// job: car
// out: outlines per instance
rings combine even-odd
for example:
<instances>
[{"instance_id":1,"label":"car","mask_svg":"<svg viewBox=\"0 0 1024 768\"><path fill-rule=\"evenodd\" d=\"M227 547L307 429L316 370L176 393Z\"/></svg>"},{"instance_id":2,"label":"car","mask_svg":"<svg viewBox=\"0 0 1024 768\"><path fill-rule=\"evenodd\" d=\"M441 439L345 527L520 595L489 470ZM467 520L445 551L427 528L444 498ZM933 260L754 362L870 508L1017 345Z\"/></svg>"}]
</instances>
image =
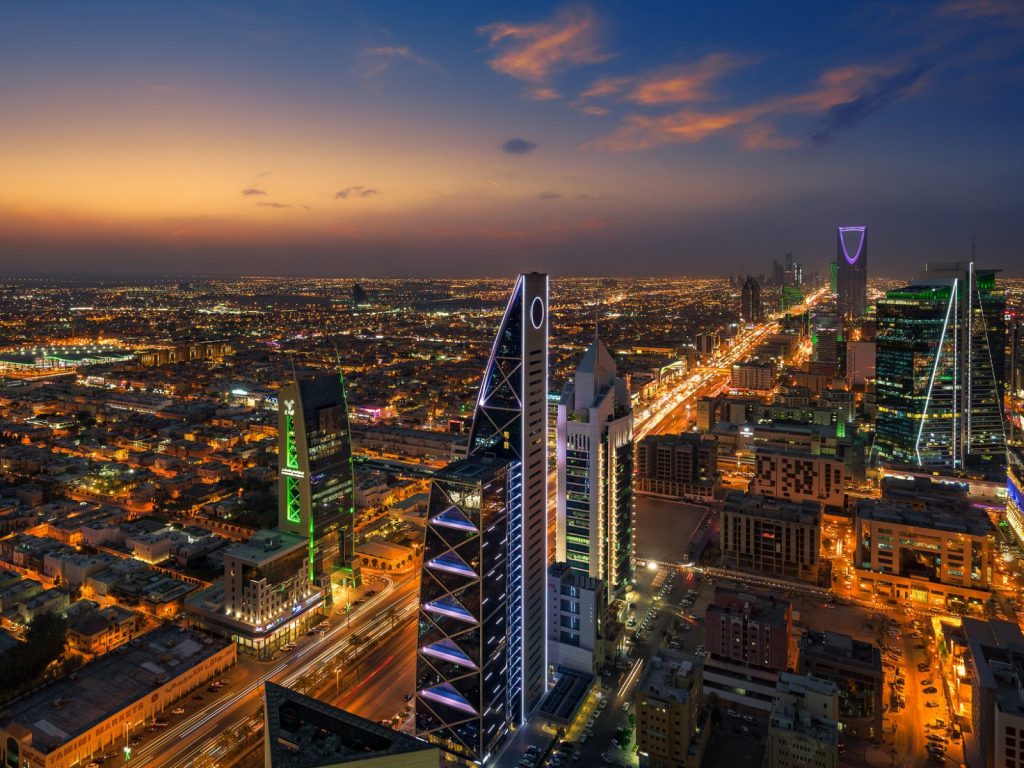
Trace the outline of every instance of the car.
<instances>
[{"instance_id":1,"label":"car","mask_svg":"<svg viewBox=\"0 0 1024 768\"><path fill-rule=\"evenodd\" d=\"M129 742L130 746L134 747L138 746L141 742L140 738L138 737L133 737Z\"/></svg>"},{"instance_id":2,"label":"car","mask_svg":"<svg viewBox=\"0 0 1024 768\"><path fill-rule=\"evenodd\" d=\"M184 707L180 706L176 707L171 710L172 714L177 715L182 715L186 712L185 711Z\"/></svg>"},{"instance_id":3,"label":"car","mask_svg":"<svg viewBox=\"0 0 1024 768\"><path fill-rule=\"evenodd\" d=\"M931 701L926 702L925 706L928 708L934 708L939 706L938 702L933 701L929 700Z\"/></svg>"},{"instance_id":4,"label":"car","mask_svg":"<svg viewBox=\"0 0 1024 768\"><path fill-rule=\"evenodd\" d=\"M735 710L731 709L727 710L727 715L731 717L735 717L738 718L740 717L740 713Z\"/></svg>"},{"instance_id":5,"label":"car","mask_svg":"<svg viewBox=\"0 0 1024 768\"><path fill-rule=\"evenodd\" d=\"M755 722L755 718L753 716L749 715L743 715L742 719L746 722L750 723L754 723Z\"/></svg>"},{"instance_id":6,"label":"car","mask_svg":"<svg viewBox=\"0 0 1024 768\"><path fill-rule=\"evenodd\" d=\"M196 693L198 694L193 695L192 698L193 700L200 701L204 700L204 696L201 694Z\"/></svg>"},{"instance_id":7,"label":"car","mask_svg":"<svg viewBox=\"0 0 1024 768\"><path fill-rule=\"evenodd\" d=\"M933 694L937 693L937 689L933 686L929 686L923 690L923 693L928 694Z\"/></svg>"},{"instance_id":8,"label":"car","mask_svg":"<svg viewBox=\"0 0 1024 768\"><path fill-rule=\"evenodd\" d=\"M935 684L933 680L929 678L922 681L921 684L927 686Z\"/></svg>"},{"instance_id":9,"label":"car","mask_svg":"<svg viewBox=\"0 0 1024 768\"><path fill-rule=\"evenodd\" d=\"M945 743L945 739L937 734L928 734L927 738L929 741Z\"/></svg>"},{"instance_id":10,"label":"car","mask_svg":"<svg viewBox=\"0 0 1024 768\"><path fill-rule=\"evenodd\" d=\"M377 592L377 591L373 589L366 591L365 596L370 597L378 593Z\"/></svg>"}]
</instances>

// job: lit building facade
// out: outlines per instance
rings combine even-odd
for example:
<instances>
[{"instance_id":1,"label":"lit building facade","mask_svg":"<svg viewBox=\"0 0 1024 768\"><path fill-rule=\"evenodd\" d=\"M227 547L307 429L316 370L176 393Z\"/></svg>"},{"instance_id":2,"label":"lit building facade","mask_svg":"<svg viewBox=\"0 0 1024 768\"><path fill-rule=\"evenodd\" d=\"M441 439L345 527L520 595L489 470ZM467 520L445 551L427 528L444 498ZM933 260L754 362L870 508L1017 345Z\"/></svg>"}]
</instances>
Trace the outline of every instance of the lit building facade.
<instances>
[{"instance_id":1,"label":"lit building facade","mask_svg":"<svg viewBox=\"0 0 1024 768\"><path fill-rule=\"evenodd\" d=\"M921 278L902 288L889 292L877 306L876 369L876 403L877 409L875 453L882 463L940 468L962 468L988 470L1006 464L1006 445L1002 405L1005 359L1004 295L996 286L995 270L976 270L972 262L930 267Z\"/></svg>"},{"instance_id":2,"label":"lit building facade","mask_svg":"<svg viewBox=\"0 0 1024 768\"><path fill-rule=\"evenodd\" d=\"M954 512L931 509L920 510L906 504L885 500L859 499L855 512L854 529L856 537L854 563L859 589L868 593L945 608L952 607L982 611L991 596L995 542L995 530L985 513L973 510Z\"/></svg>"},{"instance_id":3,"label":"lit building facade","mask_svg":"<svg viewBox=\"0 0 1024 768\"><path fill-rule=\"evenodd\" d=\"M817 501L829 507L842 508L845 502L845 467L842 459L799 452L775 449L759 448L755 454L755 475L751 485L752 493L798 502Z\"/></svg>"},{"instance_id":4,"label":"lit building facade","mask_svg":"<svg viewBox=\"0 0 1024 768\"><path fill-rule=\"evenodd\" d=\"M730 491L726 496L722 515L721 544L723 565L752 572L815 583L823 580L821 557L821 509L819 503L807 501L799 503Z\"/></svg>"},{"instance_id":5,"label":"lit building facade","mask_svg":"<svg viewBox=\"0 0 1024 768\"><path fill-rule=\"evenodd\" d=\"M574 378L563 390L557 413L557 529L556 560L603 581L611 598L621 593L632 577L632 502L633 456L632 412L626 382L618 377L615 363L605 346L596 336L577 367Z\"/></svg>"},{"instance_id":6,"label":"lit building facade","mask_svg":"<svg viewBox=\"0 0 1024 768\"><path fill-rule=\"evenodd\" d=\"M677 435L648 435L637 444L637 463L636 482L638 492L652 495L700 500L708 500L719 495L721 487L721 475L718 470L718 441L713 437L701 434L684 433Z\"/></svg>"},{"instance_id":7,"label":"lit building facade","mask_svg":"<svg viewBox=\"0 0 1024 768\"><path fill-rule=\"evenodd\" d=\"M1024 450L1018 447L1011 447L1008 454L1009 458L1007 473L1007 496L1005 518L1018 544L1024 547Z\"/></svg>"},{"instance_id":8,"label":"lit building facade","mask_svg":"<svg viewBox=\"0 0 1024 768\"><path fill-rule=\"evenodd\" d=\"M421 584L419 651L417 655L417 733L462 761L488 762L512 727L523 722L547 691L547 541L548 275L532 273L519 276L510 297L482 380L470 434L467 459L450 465L434 477L428 509Z\"/></svg>"},{"instance_id":9,"label":"lit building facade","mask_svg":"<svg viewBox=\"0 0 1024 768\"><path fill-rule=\"evenodd\" d=\"M865 314L867 303L867 279L868 263L867 230L864 226L837 227L837 250L835 262L837 267L837 308L841 318L847 321L855 320Z\"/></svg>"},{"instance_id":10,"label":"lit building facade","mask_svg":"<svg viewBox=\"0 0 1024 768\"><path fill-rule=\"evenodd\" d=\"M880 649L871 643L858 640L843 633L827 631L822 632L807 630L800 636L798 673L834 682L837 686L839 699L839 719L844 729L857 736L864 738L881 739L884 710L883 697L886 686Z\"/></svg>"},{"instance_id":11,"label":"lit building facade","mask_svg":"<svg viewBox=\"0 0 1024 768\"><path fill-rule=\"evenodd\" d=\"M636 742L641 765L651 768L699 768L711 730L710 716L703 706L702 658L668 650L663 650L646 664L644 673L634 689L633 700L636 719Z\"/></svg>"},{"instance_id":12,"label":"lit building facade","mask_svg":"<svg viewBox=\"0 0 1024 768\"><path fill-rule=\"evenodd\" d=\"M564 668L586 673L597 673L605 661L606 652L603 629L607 604L605 587L602 581L574 569L566 561L550 565L548 576L548 661L552 668Z\"/></svg>"},{"instance_id":13,"label":"lit building facade","mask_svg":"<svg viewBox=\"0 0 1024 768\"><path fill-rule=\"evenodd\" d=\"M332 579L337 571L342 582L350 586L357 586L361 580L358 563L354 551L354 495L355 489L350 428L343 381L340 372L293 382L283 387L278 397L279 461L279 529L307 538L308 546L308 579L321 589L330 601Z\"/></svg>"},{"instance_id":14,"label":"lit building facade","mask_svg":"<svg viewBox=\"0 0 1024 768\"><path fill-rule=\"evenodd\" d=\"M836 768L839 763L839 714L838 689L834 682L813 677L783 672L780 677L769 721L769 732L767 752L767 768Z\"/></svg>"}]
</instances>

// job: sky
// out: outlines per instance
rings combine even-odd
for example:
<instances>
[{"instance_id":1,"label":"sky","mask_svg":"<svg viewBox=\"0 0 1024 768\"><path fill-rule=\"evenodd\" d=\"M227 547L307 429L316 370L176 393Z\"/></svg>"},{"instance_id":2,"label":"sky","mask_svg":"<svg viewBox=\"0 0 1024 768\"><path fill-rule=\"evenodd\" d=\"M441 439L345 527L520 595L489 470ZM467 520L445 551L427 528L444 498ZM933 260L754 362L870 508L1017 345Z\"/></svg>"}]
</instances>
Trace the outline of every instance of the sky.
<instances>
[{"instance_id":1,"label":"sky","mask_svg":"<svg viewBox=\"0 0 1024 768\"><path fill-rule=\"evenodd\" d=\"M788 251L813 271L835 257L837 225L867 225L871 272L896 276L915 274L926 262L968 258L974 239L978 262L1024 276L1024 3L1019 0L936 0L932 2L578 2L347 2L343 0L248 2L7 0L0 36L0 273L142 273L364 276L476 276L542 270L557 275L669 275L765 272Z\"/></svg>"}]
</instances>

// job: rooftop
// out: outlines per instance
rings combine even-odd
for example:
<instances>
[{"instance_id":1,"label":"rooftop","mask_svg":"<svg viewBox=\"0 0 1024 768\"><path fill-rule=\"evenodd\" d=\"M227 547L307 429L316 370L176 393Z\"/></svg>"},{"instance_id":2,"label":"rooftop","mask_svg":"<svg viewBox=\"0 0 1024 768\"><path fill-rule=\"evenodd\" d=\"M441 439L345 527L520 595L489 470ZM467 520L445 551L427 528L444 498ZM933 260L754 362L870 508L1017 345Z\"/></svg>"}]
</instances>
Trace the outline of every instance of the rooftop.
<instances>
[{"instance_id":1,"label":"rooftop","mask_svg":"<svg viewBox=\"0 0 1024 768\"><path fill-rule=\"evenodd\" d=\"M888 500L859 499L856 508L856 516L860 519L970 535L981 537L995 534L995 529L986 514L969 510L958 512L952 512L948 509L918 508L905 503Z\"/></svg>"},{"instance_id":2,"label":"rooftop","mask_svg":"<svg viewBox=\"0 0 1024 768\"><path fill-rule=\"evenodd\" d=\"M857 665L877 669L881 675L881 655L878 647L867 642L857 640L843 633L828 631L805 631L800 639L800 653L802 658L812 657L847 662Z\"/></svg>"},{"instance_id":3,"label":"rooftop","mask_svg":"<svg viewBox=\"0 0 1024 768\"><path fill-rule=\"evenodd\" d=\"M757 593L718 586L708 607L708 612L722 612L730 614L743 614L761 620L768 620L774 623L781 623L786 621L789 615L790 603L786 600L778 598L771 594Z\"/></svg>"},{"instance_id":4,"label":"rooftop","mask_svg":"<svg viewBox=\"0 0 1024 768\"><path fill-rule=\"evenodd\" d=\"M290 551L307 546L308 539L300 535L278 530L259 530L247 542L233 544L226 549L225 555L246 563L258 566L277 558Z\"/></svg>"},{"instance_id":5,"label":"rooftop","mask_svg":"<svg viewBox=\"0 0 1024 768\"><path fill-rule=\"evenodd\" d=\"M647 663L644 673L636 685L636 692L664 700L671 700L682 703L688 702L695 686L699 683L703 667L703 658L676 651L662 650Z\"/></svg>"},{"instance_id":6,"label":"rooftop","mask_svg":"<svg viewBox=\"0 0 1024 768\"><path fill-rule=\"evenodd\" d=\"M275 768L313 768L366 759L438 750L432 745L281 686L267 682L265 686L265 706L269 752L269 764Z\"/></svg>"},{"instance_id":7,"label":"rooftop","mask_svg":"<svg viewBox=\"0 0 1024 768\"><path fill-rule=\"evenodd\" d=\"M207 638L195 632L168 625L158 628L81 667L72 675L67 675L10 704L1 722L5 726L15 722L31 732L33 746L44 753L48 753L115 714L137 700L149 695L157 688L213 656L228 645L226 641Z\"/></svg>"},{"instance_id":8,"label":"rooftop","mask_svg":"<svg viewBox=\"0 0 1024 768\"><path fill-rule=\"evenodd\" d=\"M819 524L821 515L820 503L811 501L795 502L754 494L748 494L738 491L730 491L726 494L724 510L734 512L738 512L748 515L777 520L812 525Z\"/></svg>"}]
</instances>

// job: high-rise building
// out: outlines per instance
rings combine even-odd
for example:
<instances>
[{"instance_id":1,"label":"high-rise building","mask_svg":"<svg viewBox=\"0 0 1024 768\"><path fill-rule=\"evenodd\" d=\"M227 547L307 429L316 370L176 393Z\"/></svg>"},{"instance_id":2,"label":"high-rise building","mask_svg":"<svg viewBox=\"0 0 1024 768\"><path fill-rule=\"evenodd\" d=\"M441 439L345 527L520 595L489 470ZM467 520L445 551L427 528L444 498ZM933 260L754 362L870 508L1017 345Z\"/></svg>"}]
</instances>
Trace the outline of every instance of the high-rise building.
<instances>
[{"instance_id":1,"label":"high-rise building","mask_svg":"<svg viewBox=\"0 0 1024 768\"><path fill-rule=\"evenodd\" d=\"M800 287L803 285L803 269L802 264L794 260L792 252L785 255L785 283L791 286Z\"/></svg>"},{"instance_id":2,"label":"high-rise building","mask_svg":"<svg viewBox=\"0 0 1024 768\"><path fill-rule=\"evenodd\" d=\"M517 278L483 376L471 428L467 459L450 465L434 477L429 501L421 587L419 651L417 657L417 733L463 759L485 762L497 751L512 726L522 723L546 691L547 498L548 275L530 272Z\"/></svg>"},{"instance_id":3,"label":"high-rise building","mask_svg":"<svg viewBox=\"0 0 1024 768\"><path fill-rule=\"evenodd\" d=\"M764 318L761 297L761 291L760 284L752 277L748 276L742 286L741 296L742 310L742 320L751 323L760 323Z\"/></svg>"},{"instance_id":4,"label":"high-rise building","mask_svg":"<svg viewBox=\"0 0 1024 768\"><path fill-rule=\"evenodd\" d=\"M1024 546L1024 450L1019 447L1011 447L1009 451L1009 461L1007 469L1007 498L1005 516L1015 539L1019 545Z\"/></svg>"},{"instance_id":5,"label":"high-rise building","mask_svg":"<svg viewBox=\"0 0 1024 768\"><path fill-rule=\"evenodd\" d=\"M557 439L557 560L604 582L610 600L620 593L632 577L632 502L633 444L631 403L625 381L617 376L616 364L597 334L577 366L573 380L565 385L558 408Z\"/></svg>"},{"instance_id":6,"label":"high-rise building","mask_svg":"<svg viewBox=\"0 0 1024 768\"><path fill-rule=\"evenodd\" d=\"M416 734L465 759L482 762L497 752L510 727L522 720L523 605L522 600L522 532L521 463L489 456L475 456L453 463L437 474L432 483L423 554L416 681Z\"/></svg>"},{"instance_id":7,"label":"high-rise building","mask_svg":"<svg viewBox=\"0 0 1024 768\"><path fill-rule=\"evenodd\" d=\"M992 469L1006 464L1006 444L1002 407L1005 372L1004 294L997 288L994 270L979 270L970 262L930 266L921 278L900 289L890 291L878 305L878 328L876 340L876 392L877 414L875 450L878 459L885 463L945 468Z\"/></svg>"},{"instance_id":8,"label":"high-rise building","mask_svg":"<svg viewBox=\"0 0 1024 768\"><path fill-rule=\"evenodd\" d=\"M848 321L864 316L867 304L867 277L868 259L866 227L862 226L837 227L837 250L835 262L837 270L836 288L838 313L843 320Z\"/></svg>"},{"instance_id":9,"label":"high-rise building","mask_svg":"<svg viewBox=\"0 0 1024 768\"><path fill-rule=\"evenodd\" d=\"M279 529L303 536L308 540L309 580L325 591L325 598L331 600L331 580L337 573L344 584L355 586L361 582L359 566L354 551L354 475L348 414L343 380L340 372L292 382L282 388L278 396Z\"/></svg>"}]
</instances>

